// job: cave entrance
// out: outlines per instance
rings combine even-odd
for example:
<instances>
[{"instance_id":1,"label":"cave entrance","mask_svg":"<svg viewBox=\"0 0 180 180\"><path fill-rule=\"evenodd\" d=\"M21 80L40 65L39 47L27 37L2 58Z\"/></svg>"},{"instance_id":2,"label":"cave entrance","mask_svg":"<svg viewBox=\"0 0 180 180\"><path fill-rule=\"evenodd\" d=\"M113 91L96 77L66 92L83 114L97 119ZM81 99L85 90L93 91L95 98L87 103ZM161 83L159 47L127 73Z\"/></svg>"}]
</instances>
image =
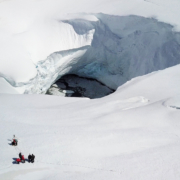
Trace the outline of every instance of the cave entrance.
<instances>
[{"instance_id":1,"label":"cave entrance","mask_svg":"<svg viewBox=\"0 0 180 180\"><path fill-rule=\"evenodd\" d=\"M95 79L83 77L78 76L74 74L69 74L63 76L53 84L51 86L48 90L46 94L53 95L69 97L86 97L91 99L100 98L108 95L114 92L115 90L108 87L102 83Z\"/></svg>"},{"instance_id":2,"label":"cave entrance","mask_svg":"<svg viewBox=\"0 0 180 180\"><path fill-rule=\"evenodd\" d=\"M43 93L66 96L87 97L91 98L91 99L103 97L111 93L120 86L136 77L145 75L152 72L174 66L180 63L180 33L175 32L172 26L152 18L147 18L136 16L116 16L101 14L95 14L97 21L91 21L84 19L74 19L62 21L70 26L72 31L69 38L68 47L63 50L55 52L50 55L44 60L38 62L36 67L38 72L36 77L28 87L25 93ZM88 79L84 77L92 78L94 79ZM64 42L63 40L60 44ZM55 82L58 78L59 80Z\"/></svg>"}]
</instances>

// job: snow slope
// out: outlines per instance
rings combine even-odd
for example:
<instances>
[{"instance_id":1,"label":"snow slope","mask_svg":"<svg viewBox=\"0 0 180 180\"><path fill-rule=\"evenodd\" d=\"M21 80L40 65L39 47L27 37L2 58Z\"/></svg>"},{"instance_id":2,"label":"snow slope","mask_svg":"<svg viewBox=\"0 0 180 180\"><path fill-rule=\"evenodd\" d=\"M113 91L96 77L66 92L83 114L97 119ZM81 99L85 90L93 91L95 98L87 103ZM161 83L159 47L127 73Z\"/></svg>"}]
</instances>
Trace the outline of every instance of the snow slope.
<instances>
[{"instance_id":1,"label":"snow slope","mask_svg":"<svg viewBox=\"0 0 180 180\"><path fill-rule=\"evenodd\" d=\"M180 145L180 112L179 108L180 100L180 85L179 80L180 74L179 55L180 5L180 0L69 0L65 1L57 0L0 0L0 116L0 179L7 180L36 179L93 180L105 179L120 180L153 180L180 180L180 157L179 153ZM94 77L115 88L124 83L116 92L104 98L92 100L87 99L58 97L39 95L26 95L22 93L43 93L62 75L73 72L80 75ZM34 153L36 157L34 165L27 163L18 165L14 163L20 151L27 157L29 153ZM19 145L15 147L10 146L11 139L14 133L19 139ZM117 61L121 56L123 61ZM103 56L106 61L102 63ZM149 28L153 28L148 33ZM93 61L95 57L99 58Z\"/></svg>"},{"instance_id":2,"label":"snow slope","mask_svg":"<svg viewBox=\"0 0 180 180\"><path fill-rule=\"evenodd\" d=\"M180 143L180 122L179 124L180 110L168 106L176 106L180 103L179 98L179 89L180 65L136 78L120 87L116 92L104 98L93 100L77 98L70 98L39 95L0 95L0 130L1 134L0 138L1 144L0 179L34 179L32 180L41 179L95 179L111 179L136 180L143 179L150 180L169 179L178 180L180 176L180 157L179 153ZM17 165L12 163L18 156L19 151L22 151L26 158L29 153L34 153L36 157L34 165L28 163ZM13 134L19 137L19 144L16 148L9 145Z\"/></svg>"},{"instance_id":3,"label":"snow slope","mask_svg":"<svg viewBox=\"0 0 180 180\"><path fill-rule=\"evenodd\" d=\"M4 78L14 89L20 93L45 93L52 83L61 76L68 73L72 70L81 75L96 78L106 84L115 88L134 77L146 74L153 71L179 64L179 34L174 31L180 31L179 14L179 0L174 0L170 1L154 0L144 1L146 0L115 0L111 1L103 0L79 0L73 1L69 0L65 1L57 0L16 0L10 1L6 0L0 2L0 46L1 50L0 55L0 76ZM82 64L82 60L84 63L84 68L80 72L78 63ZM143 62L146 64L141 65L145 72L136 68ZM151 19L144 19L155 17L158 21ZM127 73L122 77L122 70ZM129 15L137 15L134 17L129 17ZM121 63L117 64L117 59ZM154 67L154 62L158 62ZM133 69L133 74L129 74ZM85 61L86 57L88 57L87 62ZM114 67L117 68L114 73ZM117 16L125 16L124 18ZM89 55L94 52L92 56ZM90 47L88 51L87 47Z\"/></svg>"}]
</instances>

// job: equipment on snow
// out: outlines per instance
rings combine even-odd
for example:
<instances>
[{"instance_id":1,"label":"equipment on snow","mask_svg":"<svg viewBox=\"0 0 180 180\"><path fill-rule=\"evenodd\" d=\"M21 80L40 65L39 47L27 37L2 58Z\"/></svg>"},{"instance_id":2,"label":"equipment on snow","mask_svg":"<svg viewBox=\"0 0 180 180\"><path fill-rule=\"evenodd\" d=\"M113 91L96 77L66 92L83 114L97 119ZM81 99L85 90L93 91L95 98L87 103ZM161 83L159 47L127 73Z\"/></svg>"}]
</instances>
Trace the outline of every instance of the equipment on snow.
<instances>
[{"instance_id":1,"label":"equipment on snow","mask_svg":"<svg viewBox=\"0 0 180 180\"><path fill-rule=\"evenodd\" d=\"M25 160L24 155L22 155L21 151L19 154L19 158L16 159L16 161L19 165L20 162L25 163Z\"/></svg>"},{"instance_id":2,"label":"equipment on snow","mask_svg":"<svg viewBox=\"0 0 180 180\"><path fill-rule=\"evenodd\" d=\"M21 163L25 163L25 159L23 154L22 157L22 159L18 158L17 157L16 161L18 165L21 161Z\"/></svg>"},{"instance_id":3,"label":"equipment on snow","mask_svg":"<svg viewBox=\"0 0 180 180\"><path fill-rule=\"evenodd\" d=\"M18 157L16 160L16 161L18 165L21 161Z\"/></svg>"}]
</instances>

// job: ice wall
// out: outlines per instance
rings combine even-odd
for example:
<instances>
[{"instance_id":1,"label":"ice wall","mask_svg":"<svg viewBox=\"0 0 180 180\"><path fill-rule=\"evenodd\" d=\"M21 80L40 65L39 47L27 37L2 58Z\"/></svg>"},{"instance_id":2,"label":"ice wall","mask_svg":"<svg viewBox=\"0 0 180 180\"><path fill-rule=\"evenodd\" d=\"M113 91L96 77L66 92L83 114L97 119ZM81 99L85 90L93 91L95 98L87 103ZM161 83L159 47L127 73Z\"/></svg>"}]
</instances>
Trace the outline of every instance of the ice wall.
<instances>
[{"instance_id":1,"label":"ice wall","mask_svg":"<svg viewBox=\"0 0 180 180\"><path fill-rule=\"evenodd\" d=\"M91 43L89 45L74 49L56 52L52 53L48 58L38 63L36 67L38 72L37 76L33 79L31 84L27 86L26 93L44 93L50 86L54 82L62 76L66 74L76 74L80 76L94 78L110 87L114 89L133 78L139 76L147 74L151 72L164 69L180 63L180 33L174 32L173 30L173 26L165 23L159 22L155 19L135 16L124 16L124 17L101 14L94 14L99 21L92 21L81 19L64 20L63 23L66 23L72 26L74 30L79 36L83 36L85 38L89 36L93 36Z\"/></svg>"}]
</instances>

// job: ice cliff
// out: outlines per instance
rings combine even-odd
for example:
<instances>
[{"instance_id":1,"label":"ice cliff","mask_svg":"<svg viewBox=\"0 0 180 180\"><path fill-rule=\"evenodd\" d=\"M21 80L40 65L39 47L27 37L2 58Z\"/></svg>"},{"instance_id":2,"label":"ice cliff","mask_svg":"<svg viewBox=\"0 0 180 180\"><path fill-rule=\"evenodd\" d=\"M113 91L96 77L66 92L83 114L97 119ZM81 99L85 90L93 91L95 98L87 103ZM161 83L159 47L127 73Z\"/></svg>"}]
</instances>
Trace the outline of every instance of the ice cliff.
<instances>
[{"instance_id":1,"label":"ice cliff","mask_svg":"<svg viewBox=\"0 0 180 180\"><path fill-rule=\"evenodd\" d=\"M93 78L107 85L107 86L115 89L126 82L135 77L147 74L154 71L161 70L176 65L180 63L180 34L174 31L173 30L173 26L156 20L152 18L147 18L136 16L117 16L101 14L93 14L97 19L97 21L92 21L84 19L77 19L63 20L59 23L64 23L68 25L67 27L72 29L77 34L76 37L73 33L69 33L67 41L71 44L75 43L75 48L55 52L51 54L44 60L40 61L35 64L37 70L37 74L35 78L31 79L26 86L25 93L45 93L50 86L63 75L70 74L75 74L79 76ZM61 41L61 45L62 47L65 40Z\"/></svg>"}]
</instances>

